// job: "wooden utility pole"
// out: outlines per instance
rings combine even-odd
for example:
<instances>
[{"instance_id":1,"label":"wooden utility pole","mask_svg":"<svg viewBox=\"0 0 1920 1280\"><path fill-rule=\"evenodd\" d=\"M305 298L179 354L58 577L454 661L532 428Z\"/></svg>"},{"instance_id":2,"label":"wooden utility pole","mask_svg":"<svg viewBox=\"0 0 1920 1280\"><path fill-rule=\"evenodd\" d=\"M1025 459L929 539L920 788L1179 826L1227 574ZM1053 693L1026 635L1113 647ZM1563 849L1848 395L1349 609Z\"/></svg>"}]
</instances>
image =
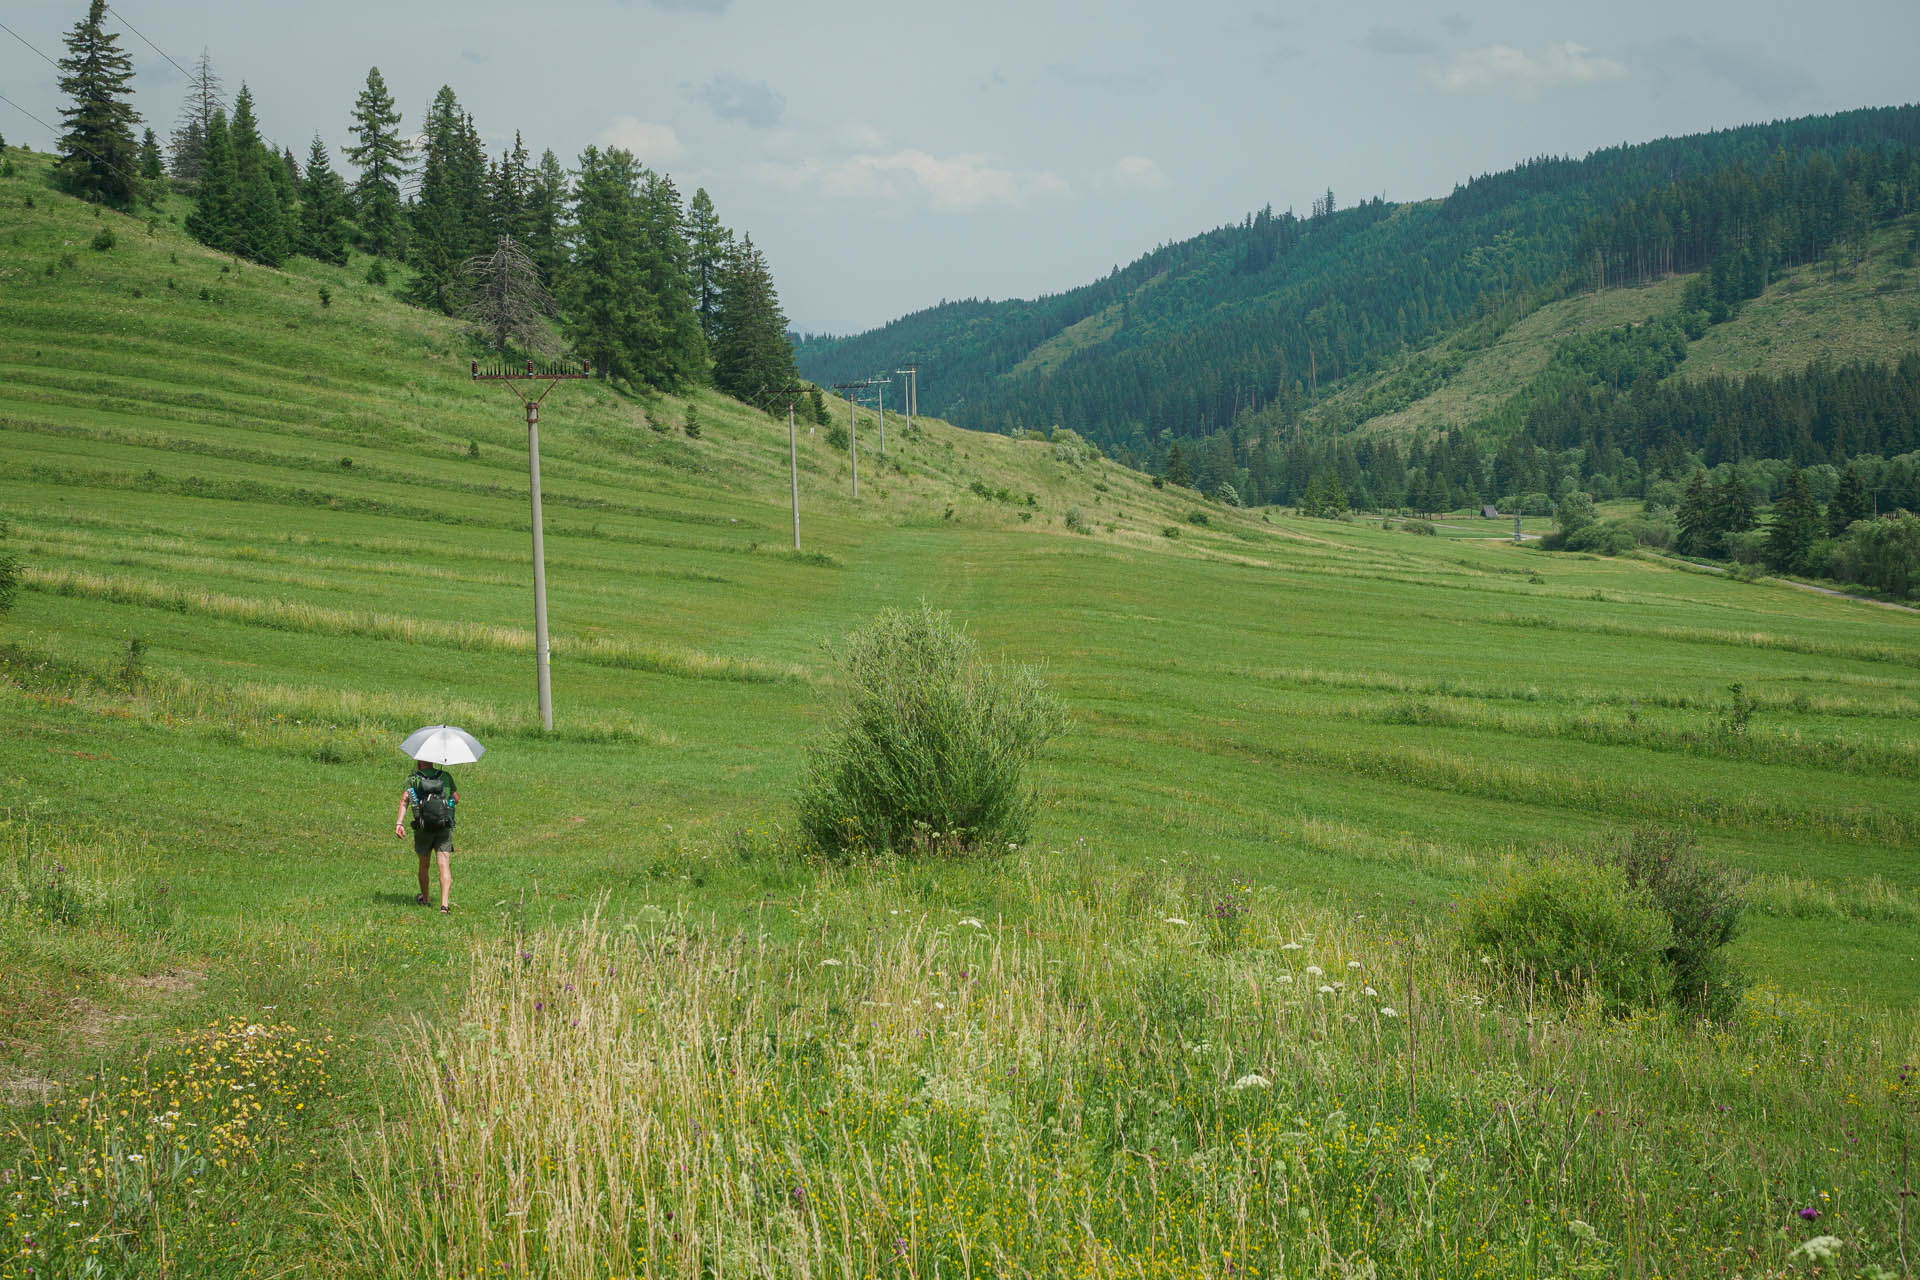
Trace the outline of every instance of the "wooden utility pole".
<instances>
[{"instance_id":1,"label":"wooden utility pole","mask_svg":"<svg viewBox=\"0 0 1920 1280\"><path fill-rule=\"evenodd\" d=\"M529 358L523 372L505 366L482 373L477 360L470 363L472 380L506 382L511 393L524 404L528 431L530 498L535 612L538 707L543 730L550 733L553 728L548 629L538 439L539 405L559 381L591 378L591 369L583 363L577 373L570 366L544 365L538 369ZM515 384L515 379L546 380L547 387L532 399Z\"/></svg>"}]
</instances>

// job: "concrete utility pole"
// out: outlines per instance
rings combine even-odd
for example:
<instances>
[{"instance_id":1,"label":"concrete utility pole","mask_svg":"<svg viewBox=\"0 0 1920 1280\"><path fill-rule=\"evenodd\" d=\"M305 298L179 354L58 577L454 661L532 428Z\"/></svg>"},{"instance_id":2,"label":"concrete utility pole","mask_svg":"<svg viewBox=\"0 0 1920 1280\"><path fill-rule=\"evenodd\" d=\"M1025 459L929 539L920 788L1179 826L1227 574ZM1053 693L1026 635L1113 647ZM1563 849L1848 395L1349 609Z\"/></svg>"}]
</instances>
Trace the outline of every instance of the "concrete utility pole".
<instances>
[{"instance_id":1,"label":"concrete utility pole","mask_svg":"<svg viewBox=\"0 0 1920 1280\"><path fill-rule=\"evenodd\" d=\"M804 389L791 383L775 394L787 398L789 427L790 463L790 484L792 504L793 544L795 552L801 551L800 522L797 471L797 437L794 407Z\"/></svg>"},{"instance_id":2,"label":"concrete utility pole","mask_svg":"<svg viewBox=\"0 0 1920 1280\"><path fill-rule=\"evenodd\" d=\"M910 428L917 413L917 372L919 367L917 363L909 362L902 368L894 371L907 379L904 389L907 421Z\"/></svg>"},{"instance_id":3,"label":"concrete utility pole","mask_svg":"<svg viewBox=\"0 0 1920 1280\"><path fill-rule=\"evenodd\" d=\"M892 380L888 378L876 377L869 380L869 384L878 388L879 444L879 451L883 458L885 454L884 415L884 388Z\"/></svg>"},{"instance_id":4,"label":"concrete utility pole","mask_svg":"<svg viewBox=\"0 0 1920 1280\"><path fill-rule=\"evenodd\" d=\"M857 431L857 425L855 411L855 390L869 384L864 382L858 383L835 384L835 389L846 391L849 407L849 444L853 499L858 500Z\"/></svg>"},{"instance_id":5,"label":"concrete utility pole","mask_svg":"<svg viewBox=\"0 0 1920 1280\"><path fill-rule=\"evenodd\" d=\"M523 373L505 366L482 373L477 361L469 362L473 381L505 381L511 393L524 403L528 433L533 569L534 578L538 705L543 730L551 733L553 726L541 497L538 437L539 405L559 381L591 378L591 370L584 362L577 373L570 366L546 365L537 370L534 362L528 359ZM530 381L547 380L547 385L537 398L530 398L514 384L519 377Z\"/></svg>"}]
</instances>

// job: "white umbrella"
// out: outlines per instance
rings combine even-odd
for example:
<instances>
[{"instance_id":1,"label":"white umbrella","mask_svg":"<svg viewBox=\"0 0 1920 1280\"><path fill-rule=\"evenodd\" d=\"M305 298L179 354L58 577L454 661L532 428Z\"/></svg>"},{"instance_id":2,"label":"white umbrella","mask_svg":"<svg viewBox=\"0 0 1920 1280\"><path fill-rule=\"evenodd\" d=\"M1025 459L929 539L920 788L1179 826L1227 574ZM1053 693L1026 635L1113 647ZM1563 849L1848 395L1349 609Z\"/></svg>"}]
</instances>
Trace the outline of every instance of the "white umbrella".
<instances>
[{"instance_id":1,"label":"white umbrella","mask_svg":"<svg viewBox=\"0 0 1920 1280\"><path fill-rule=\"evenodd\" d=\"M445 725L422 727L405 739L399 748L410 758L437 764L463 764L476 762L486 751L479 741L459 728Z\"/></svg>"}]
</instances>

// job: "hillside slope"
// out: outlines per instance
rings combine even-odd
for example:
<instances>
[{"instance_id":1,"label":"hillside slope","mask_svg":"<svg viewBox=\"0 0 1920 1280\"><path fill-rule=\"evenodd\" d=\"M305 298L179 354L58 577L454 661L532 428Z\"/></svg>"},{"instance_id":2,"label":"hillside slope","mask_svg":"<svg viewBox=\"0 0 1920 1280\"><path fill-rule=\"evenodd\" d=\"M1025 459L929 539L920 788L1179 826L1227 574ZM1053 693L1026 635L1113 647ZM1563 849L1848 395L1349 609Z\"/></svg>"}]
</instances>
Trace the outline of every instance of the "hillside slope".
<instances>
[{"instance_id":1,"label":"hillside slope","mask_svg":"<svg viewBox=\"0 0 1920 1280\"><path fill-rule=\"evenodd\" d=\"M1783 199L1776 187L1824 191L1843 180L1875 193L1881 217L1911 208L1906 174L1920 139L1920 107L1855 111L1602 150L1579 160L1542 159L1466 183L1445 199L1395 206L1376 201L1304 218L1268 211L1151 253L1082 288L1034 300L944 303L864 335L803 340L798 352L803 371L821 381L845 381L913 359L924 366L922 404L968 427L1005 432L1019 426L1069 426L1126 457L1155 456L1162 436L1198 437L1225 429L1243 414L1273 408L1284 418L1345 378L1368 375L1403 352L1489 323L1498 330L1598 277L1601 282L1647 277L1655 254L1665 270L1699 270L1734 255L1755 201ZM1836 199L1796 195L1794 228L1770 249L1786 263L1807 261L1857 227ZM1684 234L1668 219L1668 205L1680 211ZM1636 211L1666 202L1650 222Z\"/></svg>"}]
</instances>

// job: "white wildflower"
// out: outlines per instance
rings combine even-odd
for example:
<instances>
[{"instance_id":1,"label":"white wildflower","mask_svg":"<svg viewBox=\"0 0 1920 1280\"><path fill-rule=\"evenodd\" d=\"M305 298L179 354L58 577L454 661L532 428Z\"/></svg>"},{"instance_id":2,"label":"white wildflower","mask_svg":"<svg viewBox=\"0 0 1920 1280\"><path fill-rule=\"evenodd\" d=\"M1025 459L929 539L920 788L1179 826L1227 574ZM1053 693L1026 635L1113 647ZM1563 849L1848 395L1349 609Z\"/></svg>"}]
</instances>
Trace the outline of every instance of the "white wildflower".
<instances>
[{"instance_id":1,"label":"white wildflower","mask_svg":"<svg viewBox=\"0 0 1920 1280\"><path fill-rule=\"evenodd\" d=\"M982 921L977 918L971 917L963 917L958 922L959 925L966 926L976 929L982 929L985 927Z\"/></svg>"},{"instance_id":2,"label":"white wildflower","mask_svg":"<svg viewBox=\"0 0 1920 1280\"><path fill-rule=\"evenodd\" d=\"M1351 970L1357 970L1363 967L1361 962L1357 960L1350 960L1347 964L1347 968Z\"/></svg>"},{"instance_id":3,"label":"white wildflower","mask_svg":"<svg viewBox=\"0 0 1920 1280\"><path fill-rule=\"evenodd\" d=\"M1394 1018L1399 1016L1394 1008L1387 1006L1383 1006L1380 1010L1381 1017Z\"/></svg>"},{"instance_id":4,"label":"white wildflower","mask_svg":"<svg viewBox=\"0 0 1920 1280\"><path fill-rule=\"evenodd\" d=\"M938 1000L934 1001L934 1008L941 1010L945 1010L947 1006L943 1001Z\"/></svg>"},{"instance_id":5,"label":"white wildflower","mask_svg":"<svg viewBox=\"0 0 1920 1280\"><path fill-rule=\"evenodd\" d=\"M1324 970L1320 967L1316 965L1308 965L1304 971L1310 976L1320 976L1324 974Z\"/></svg>"},{"instance_id":6,"label":"white wildflower","mask_svg":"<svg viewBox=\"0 0 1920 1280\"><path fill-rule=\"evenodd\" d=\"M1829 1260L1838 1252L1842 1245L1841 1238L1829 1235L1823 1235L1810 1238L1797 1247L1789 1256L1795 1258L1804 1258L1813 1262L1824 1262Z\"/></svg>"},{"instance_id":7,"label":"white wildflower","mask_svg":"<svg viewBox=\"0 0 1920 1280\"><path fill-rule=\"evenodd\" d=\"M1302 949L1302 943L1295 941L1289 941L1281 945L1280 949L1288 951Z\"/></svg>"},{"instance_id":8,"label":"white wildflower","mask_svg":"<svg viewBox=\"0 0 1920 1280\"><path fill-rule=\"evenodd\" d=\"M1368 985L1363 988L1364 994L1370 997L1377 997L1379 993L1374 987Z\"/></svg>"},{"instance_id":9,"label":"white wildflower","mask_svg":"<svg viewBox=\"0 0 1920 1280\"><path fill-rule=\"evenodd\" d=\"M825 967L840 967L843 962L836 958L828 958L821 961L820 964Z\"/></svg>"},{"instance_id":10,"label":"white wildflower","mask_svg":"<svg viewBox=\"0 0 1920 1280\"><path fill-rule=\"evenodd\" d=\"M1326 995L1335 993L1335 988L1329 985L1321 985L1318 989L1319 994Z\"/></svg>"},{"instance_id":11,"label":"white wildflower","mask_svg":"<svg viewBox=\"0 0 1920 1280\"><path fill-rule=\"evenodd\" d=\"M1277 981L1282 984L1291 984L1294 980L1293 976L1289 974L1278 975Z\"/></svg>"},{"instance_id":12,"label":"white wildflower","mask_svg":"<svg viewBox=\"0 0 1920 1280\"><path fill-rule=\"evenodd\" d=\"M1267 1089L1271 1087L1271 1081L1263 1075L1258 1073L1251 1073L1241 1077L1232 1084L1233 1091L1242 1091L1251 1088Z\"/></svg>"},{"instance_id":13,"label":"white wildflower","mask_svg":"<svg viewBox=\"0 0 1920 1280\"><path fill-rule=\"evenodd\" d=\"M1188 926L1189 922L1185 919L1175 916L1171 916L1164 919L1164 923L1179 926Z\"/></svg>"}]
</instances>

